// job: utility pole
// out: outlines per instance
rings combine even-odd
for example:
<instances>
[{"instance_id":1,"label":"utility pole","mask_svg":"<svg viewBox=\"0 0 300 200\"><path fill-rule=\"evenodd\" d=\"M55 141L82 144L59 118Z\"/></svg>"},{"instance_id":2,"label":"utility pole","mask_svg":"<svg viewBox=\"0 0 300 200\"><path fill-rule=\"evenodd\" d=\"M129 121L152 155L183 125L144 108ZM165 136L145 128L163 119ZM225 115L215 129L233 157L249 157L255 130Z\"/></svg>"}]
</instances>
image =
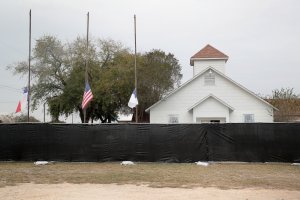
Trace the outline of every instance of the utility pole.
<instances>
[{"instance_id":1,"label":"utility pole","mask_svg":"<svg viewBox=\"0 0 300 200\"><path fill-rule=\"evenodd\" d=\"M136 37L136 15L134 15L134 34L135 50L135 61L134 59L135 63L134 61L135 65L135 86L136 96L138 96L137 83L137 57L136 59L137 55L136 56L137 52ZM136 112L135 119L136 117L136 123L138 123L138 105L137 104L135 108Z\"/></svg>"},{"instance_id":2,"label":"utility pole","mask_svg":"<svg viewBox=\"0 0 300 200\"><path fill-rule=\"evenodd\" d=\"M27 106L28 110L27 111L27 120L29 123L30 113L30 96L31 92L30 87L30 80L31 74L30 76L31 68L30 70L31 64L31 10L30 8L29 17L29 49L28 66L28 91L27 102Z\"/></svg>"},{"instance_id":3,"label":"utility pole","mask_svg":"<svg viewBox=\"0 0 300 200\"><path fill-rule=\"evenodd\" d=\"M87 30L86 45L86 53L85 68L85 84L87 83L88 79L88 54L89 56L88 52L88 48L89 36L89 11L87 14ZM85 107L83 111L84 113L84 123L86 123L86 111L87 107L86 108Z\"/></svg>"},{"instance_id":4,"label":"utility pole","mask_svg":"<svg viewBox=\"0 0 300 200\"><path fill-rule=\"evenodd\" d=\"M46 102L45 101L43 105L44 113L44 124L45 122L45 106Z\"/></svg>"}]
</instances>

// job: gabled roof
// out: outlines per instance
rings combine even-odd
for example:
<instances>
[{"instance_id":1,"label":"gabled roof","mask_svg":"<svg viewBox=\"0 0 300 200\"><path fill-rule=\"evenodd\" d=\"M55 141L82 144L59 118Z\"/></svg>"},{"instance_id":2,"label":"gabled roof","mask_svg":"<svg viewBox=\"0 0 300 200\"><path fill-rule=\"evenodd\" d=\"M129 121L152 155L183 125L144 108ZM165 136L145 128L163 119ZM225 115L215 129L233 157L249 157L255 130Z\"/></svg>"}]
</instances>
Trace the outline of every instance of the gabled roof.
<instances>
[{"instance_id":1,"label":"gabled roof","mask_svg":"<svg viewBox=\"0 0 300 200\"><path fill-rule=\"evenodd\" d=\"M234 108L225 102L218 98L212 94L209 94L209 95L205 97L199 101L189 108L188 107L188 111L192 110L193 109L207 100L207 99L212 98L216 100L220 103L227 107L232 111L234 110Z\"/></svg>"},{"instance_id":2,"label":"gabled roof","mask_svg":"<svg viewBox=\"0 0 300 200\"><path fill-rule=\"evenodd\" d=\"M225 54L208 44L198 52L191 57L190 61L190 65L193 66L194 64L194 60L200 60L215 59L219 59L227 61L229 57Z\"/></svg>"},{"instance_id":3,"label":"gabled roof","mask_svg":"<svg viewBox=\"0 0 300 200\"><path fill-rule=\"evenodd\" d=\"M271 107L276 110L278 110L278 109L263 99L258 96L254 93L249 90L243 86L234 81L230 78L224 74L220 72L212 67L209 67L207 68L198 74L188 81L186 82L178 88L174 90L169 94L162 99L151 106L144 111L149 112L152 108L156 106L163 101L164 101L169 97L180 90L185 87L190 83L197 79L198 78L207 71L210 70L212 70L235 85L243 90L254 97Z\"/></svg>"}]
</instances>

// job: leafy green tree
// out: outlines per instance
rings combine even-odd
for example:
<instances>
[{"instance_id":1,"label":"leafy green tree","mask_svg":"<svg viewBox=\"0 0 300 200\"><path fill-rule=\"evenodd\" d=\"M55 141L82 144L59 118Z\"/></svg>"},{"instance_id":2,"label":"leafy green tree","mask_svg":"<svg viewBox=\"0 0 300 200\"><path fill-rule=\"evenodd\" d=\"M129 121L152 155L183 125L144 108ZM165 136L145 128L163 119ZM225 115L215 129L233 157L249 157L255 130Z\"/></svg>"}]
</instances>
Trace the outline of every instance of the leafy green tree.
<instances>
[{"instance_id":1,"label":"leafy green tree","mask_svg":"<svg viewBox=\"0 0 300 200\"><path fill-rule=\"evenodd\" d=\"M33 50L33 54L31 68L31 76L32 80L31 91L31 106L32 110L36 109L38 105L42 104L44 102L57 97L62 93L66 84L66 79L70 73L71 65L65 50L65 46L56 38L52 36L44 36L36 41L36 44ZM28 65L26 61L24 61L8 67L9 69L13 70L15 74L27 75L28 71Z\"/></svg>"},{"instance_id":2,"label":"leafy green tree","mask_svg":"<svg viewBox=\"0 0 300 200\"><path fill-rule=\"evenodd\" d=\"M116 75L123 74L119 65L115 66L114 65L116 57L121 57L121 55L128 55L128 50L118 43L111 40L98 40L97 42L89 44L88 65L88 80L93 92L94 96L93 100L87 108L86 113L86 121L99 119L103 122L110 122L117 119L118 110L123 106L124 102L119 100L123 98L122 87L123 87L118 80L122 80ZM62 94L57 98L50 100L50 108L53 107L59 109L58 115L62 113L67 115L71 114L74 110L79 112L82 122L84 117L81 105L82 97L84 89L85 59L84 60L85 48L85 44L83 39L78 38L75 42L70 45L72 59L72 65L73 67L66 82L67 83Z\"/></svg>"},{"instance_id":3,"label":"leafy green tree","mask_svg":"<svg viewBox=\"0 0 300 200\"><path fill-rule=\"evenodd\" d=\"M100 77L96 82L95 93L95 97L98 101L95 112L95 119L99 119L103 122L109 122L113 121L118 118L118 113L124 113L128 112L127 104L132 91L131 91L134 81L133 61L134 61L133 57L130 53L126 52L120 52L114 56L113 62L108 63L106 67L100 69ZM105 114L101 115L101 112Z\"/></svg>"},{"instance_id":4,"label":"leafy green tree","mask_svg":"<svg viewBox=\"0 0 300 200\"><path fill-rule=\"evenodd\" d=\"M180 85L180 81L182 77L181 71L181 67L178 61L174 56L174 55L169 53L167 54L161 50L153 50L148 52L141 56L138 65L138 74L137 72L138 80L138 101L139 99L138 111L139 121L145 121L149 120L148 115L145 111L146 109L161 99L165 95L166 95Z\"/></svg>"},{"instance_id":5,"label":"leafy green tree","mask_svg":"<svg viewBox=\"0 0 300 200\"><path fill-rule=\"evenodd\" d=\"M85 73L86 59L88 63L88 80L92 90L94 97L87 109L86 113L86 121L101 120L101 122L110 122L116 120L119 113L128 113L133 112L128 108L127 104L134 87L134 56L129 50L120 43L110 40L91 40L89 44L89 52L86 51L86 46L85 39L79 38L72 42L64 44L56 38L52 36L43 36L37 41L33 51L33 55L31 71L33 80L31 93L32 105L32 109L47 101L50 113L54 122L58 122L61 115L71 115L75 110L79 112L82 121L84 121L81 105L85 84ZM166 53L160 50L153 50L144 54L137 54L137 62L139 110L139 121L144 121L147 114L143 111L153 104L180 84L181 75L180 73L181 67L174 55ZM9 67L16 74L27 75L27 62L20 62Z\"/></svg>"}]
</instances>

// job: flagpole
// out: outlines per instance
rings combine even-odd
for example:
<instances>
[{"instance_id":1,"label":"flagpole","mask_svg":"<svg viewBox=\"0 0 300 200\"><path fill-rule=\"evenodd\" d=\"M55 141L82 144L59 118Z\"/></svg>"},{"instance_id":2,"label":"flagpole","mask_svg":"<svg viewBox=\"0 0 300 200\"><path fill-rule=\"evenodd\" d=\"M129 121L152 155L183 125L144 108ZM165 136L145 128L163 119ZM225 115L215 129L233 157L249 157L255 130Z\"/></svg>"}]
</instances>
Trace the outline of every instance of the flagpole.
<instances>
[{"instance_id":1,"label":"flagpole","mask_svg":"<svg viewBox=\"0 0 300 200\"><path fill-rule=\"evenodd\" d=\"M135 84L136 96L138 96L137 93L138 95L137 84L137 58L136 60L137 54L136 56L137 52L136 37L136 16L134 13L134 33L135 49ZM138 123L138 105L136 105L136 113L135 117L136 119L136 123Z\"/></svg>"},{"instance_id":2,"label":"flagpole","mask_svg":"<svg viewBox=\"0 0 300 200\"><path fill-rule=\"evenodd\" d=\"M87 83L88 79L88 50L89 34L89 11L87 14L87 30L86 45L86 53L85 68L85 84ZM84 123L86 123L86 108L88 107L84 108L83 113L84 111Z\"/></svg>"},{"instance_id":3,"label":"flagpole","mask_svg":"<svg viewBox=\"0 0 300 200\"><path fill-rule=\"evenodd\" d=\"M27 105L27 109L28 107L27 114L27 120L29 123L30 111L30 77L31 77L30 73L31 69L30 70L31 66L31 10L30 8L29 17L29 49L28 66L28 88Z\"/></svg>"}]
</instances>

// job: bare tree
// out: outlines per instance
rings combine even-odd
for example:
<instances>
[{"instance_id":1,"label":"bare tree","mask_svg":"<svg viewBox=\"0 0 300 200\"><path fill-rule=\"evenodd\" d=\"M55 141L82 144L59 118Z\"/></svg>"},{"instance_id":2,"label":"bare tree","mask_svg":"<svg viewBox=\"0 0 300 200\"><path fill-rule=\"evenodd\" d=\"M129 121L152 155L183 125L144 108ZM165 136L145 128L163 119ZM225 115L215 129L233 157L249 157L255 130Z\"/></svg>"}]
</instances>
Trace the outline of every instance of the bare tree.
<instances>
[{"instance_id":1,"label":"bare tree","mask_svg":"<svg viewBox=\"0 0 300 200\"><path fill-rule=\"evenodd\" d=\"M299 97L300 96L295 93L293 88L283 88L279 89L272 90L272 94L270 98L265 99L275 107L279 109L278 112L276 109L274 112L274 121L277 122L287 122L296 121L299 117L300 119L300 101Z\"/></svg>"}]
</instances>

